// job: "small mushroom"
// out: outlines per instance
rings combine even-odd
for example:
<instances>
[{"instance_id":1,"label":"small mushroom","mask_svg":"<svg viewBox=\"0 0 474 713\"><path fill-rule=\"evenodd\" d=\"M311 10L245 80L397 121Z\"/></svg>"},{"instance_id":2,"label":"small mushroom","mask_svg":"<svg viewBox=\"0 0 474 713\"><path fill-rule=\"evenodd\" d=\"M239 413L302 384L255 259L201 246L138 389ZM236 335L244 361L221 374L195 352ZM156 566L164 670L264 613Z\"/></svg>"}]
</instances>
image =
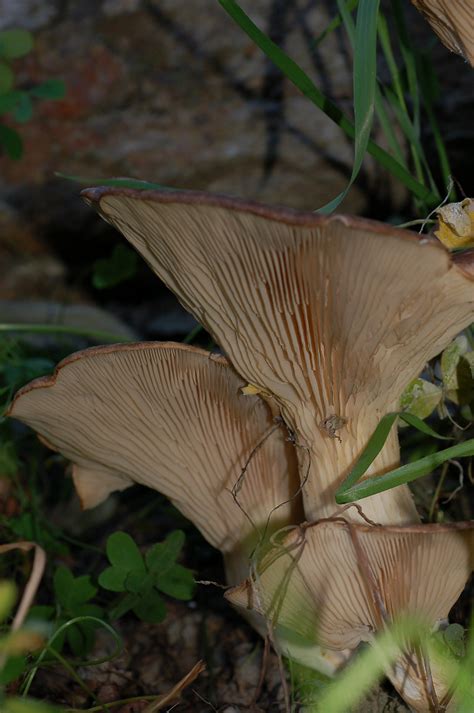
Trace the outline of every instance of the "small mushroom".
<instances>
[{"instance_id":1,"label":"small mushroom","mask_svg":"<svg viewBox=\"0 0 474 713\"><path fill-rule=\"evenodd\" d=\"M412 0L413 4L424 16L445 46L453 52L458 53L474 67L474 5L471 0Z\"/></svg>"},{"instance_id":2,"label":"small mushroom","mask_svg":"<svg viewBox=\"0 0 474 713\"><path fill-rule=\"evenodd\" d=\"M449 525L420 525L400 527L378 527L348 523L340 519L301 526L288 533L283 541L264 556L253 577L225 594L234 605L257 611L268 619L278 632L291 632L301 645L318 644L329 649L355 649L361 641L372 642L376 634L405 614L430 627L445 618L462 591L474 568L474 522ZM428 667L418 651L403 652L388 674L403 697L417 711L437 711L450 700L449 682L443 679L442 671Z\"/></svg>"},{"instance_id":3,"label":"small mushroom","mask_svg":"<svg viewBox=\"0 0 474 713\"><path fill-rule=\"evenodd\" d=\"M269 407L257 396L249 397L240 394L244 384L224 359L197 348L169 343L136 343L92 348L72 355L60 363L52 376L37 379L18 392L7 414L31 426L46 444L73 462L73 479L84 507L93 507L115 490L123 490L136 482L164 493L198 528L209 542L224 554L229 583L237 583L248 574L250 554L268 526L268 534L285 525L298 522L301 516L295 458L284 428L274 421Z\"/></svg>"},{"instance_id":4,"label":"small mushroom","mask_svg":"<svg viewBox=\"0 0 474 713\"><path fill-rule=\"evenodd\" d=\"M316 520L335 514L334 492L356 462L382 415L398 408L398 400L405 386L474 318L474 255L459 257L451 255L438 241L375 222L343 216L325 217L194 192L146 191L102 188L85 190L84 197L135 246L156 273L217 340L238 372L256 393L275 401L296 443L307 520ZM419 521L408 487L402 486L366 499L361 506L366 517L380 524L407 524ZM398 436L394 432L366 475L383 473L399 464ZM354 509L347 516L360 520Z\"/></svg>"}]
</instances>

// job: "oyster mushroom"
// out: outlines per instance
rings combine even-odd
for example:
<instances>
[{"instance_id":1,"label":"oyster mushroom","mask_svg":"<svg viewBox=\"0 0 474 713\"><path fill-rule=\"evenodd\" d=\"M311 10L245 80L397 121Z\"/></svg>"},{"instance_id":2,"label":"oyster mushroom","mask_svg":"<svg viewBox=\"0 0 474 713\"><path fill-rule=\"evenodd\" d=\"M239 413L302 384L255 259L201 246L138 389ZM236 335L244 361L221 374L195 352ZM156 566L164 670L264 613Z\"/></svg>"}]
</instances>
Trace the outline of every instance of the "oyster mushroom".
<instances>
[{"instance_id":1,"label":"oyster mushroom","mask_svg":"<svg viewBox=\"0 0 474 713\"><path fill-rule=\"evenodd\" d=\"M355 649L361 641L373 642L375 634L403 615L432 626L446 617L462 591L474 568L474 522L449 525L419 525L400 527L376 527L345 522L341 519L300 526L287 534L283 541L264 556L254 576L238 587L227 592L226 596L234 605L257 611L271 621L277 632L285 632L286 639L308 645L318 644L329 649ZM418 651L409 649L401 654L394 667L386 672L403 697L417 712L444 711L452 695L441 668L427 662Z\"/></svg>"},{"instance_id":2,"label":"oyster mushroom","mask_svg":"<svg viewBox=\"0 0 474 713\"><path fill-rule=\"evenodd\" d=\"M84 507L93 507L114 491L139 483L164 493L188 519L195 524L209 542L223 553L229 583L237 583L247 576L251 552L263 535L301 519L295 458L283 427L275 423L269 408L259 397L246 397L240 392L244 383L223 358L200 349L177 344L143 343L96 347L76 353L61 362L52 376L36 379L18 392L7 414L31 426L46 444L72 461L75 486ZM245 477L238 480L245 467Z\"/></svg>"},{"instance_id":3,"label":"oyster mushroom","mask_svg":"<svg viewBox=\"0 0 474 713\"><path fill-rule=\"evenodd\" d=\"M83 195L105 219L120 230L179 299L214 336L237 371L255 391L276 403L296 442L307 520L320 520L337 512L333 495L358 458L382 415L397 409L399 397L406 385L419 374L426 362L440 352L474 317L473 253L458 258L433 239L371 221L343 216L327 217L258 205L220 196L192 192L150 191L99 188L86 190ZM366 499L361 505L364 516L381 524L416 524L418 516L407 486L400 487ZM399 461L398 437L394 431L365 476L380 474L395 467ZM355 510L347 516L361 521Z\"/></svg>"},{"instance_id":4,"label":"oyster mushroom","mask_svg":"<svg viewBox=\"0 0 474 713\"><path fill-rule=\"evenodd\" d=\"M7 414L31 426L47 446L60 452L73 463L73 479L84 508L96 506L112 492L140 483L165 494L185 516L193 522L210 544L223 553L227 583L237 584L248 575L254 549L267 546L270 535L278 529L301 521L303 517L294 449L288 441L286 429L275 419L268 405L257 396L244 396L241 388L246 384L232 369L224 358L199 349L178 344L147 342L91 348L72 355L61 362L52 376L36 379L17 393ZM324 651L317 645L294 646L283 637L273 642L302 663L308 663L330 676L346 661L349 652ZM263 635L267 634L266 620L252 612L247 619Z\"/></svg>"}]
</instances>

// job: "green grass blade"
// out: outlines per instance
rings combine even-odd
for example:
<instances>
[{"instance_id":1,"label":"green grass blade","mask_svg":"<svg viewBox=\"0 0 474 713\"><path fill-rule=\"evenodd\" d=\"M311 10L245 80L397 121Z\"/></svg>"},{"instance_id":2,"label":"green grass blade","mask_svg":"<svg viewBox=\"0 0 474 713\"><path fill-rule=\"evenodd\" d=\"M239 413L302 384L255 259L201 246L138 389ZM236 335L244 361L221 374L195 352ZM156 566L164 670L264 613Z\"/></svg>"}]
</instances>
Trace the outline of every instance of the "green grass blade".
<instances>
[{"instance_id":1,"label":"green grass blade","mask_svg":"<svg viewBox=\"0 0 474 713\"><path fill-rule=\"evenodd\" d=\"M100 330L92 330L81 327L75 327L63 325L45 324L28 324L0 323L0 333L19 332L42 334L60 334L83 337L96 342L119 343L125 343L131 341L123 336Z\"/></svg>"},{"instance_id":2,"label":"green grass blade","mask_svg":"<svg viewBox=\"0 0 474 713\"><path fill-rule=\"evenodd\" d=\"M416 49L411 43L408 31L406 26L403 7L400 0L393 0L392 5L397 32L397 36L400 44L400 49L405 66L407 77L408 89L413 106L413 117L412 124L419 140L420 135L421 119L420 121L421 111L420 94L419 90L416 66ZM415 171L418 181L423 182L423 173L420 154L411 146Z\"/></svg>"},{"instance_id":3,"label":"green grass blade","mask_svg":"<svg viewBox=\"0 0 474 713\"><path fill-rule=\"evenodd\" d=\"M246 33L266 55L297 87L308 98L343 130L345 134L351 138L355 138L355 127L345 114L332 102L326 97L299 66L255 25L234 0L219 0L220 4L230 16ZM388 153L374 142L369 140L367 150L379 163L397 178L420 200L435 204L439 201L439 197L431 192L429 188L418 181Z\"/></svg>"},{"instance_id":4,"label":"green grass blade","mask_svg":"<svg viewBox=\"0 0 474 713\"><path fill-rule=\"evenodd\" d=\"M412 154L416 154L418 160L423 167L428 178L432 191L437 193L438 191L432 175L420 138L415 129L406 110L399 104L397 96L390 88L386 87L385 94L401 127L410 146Z\"/></svg>"},{"instance_id":5,"label":"green grass blade","mask_svg":"<svg viewBox=\"0 0 474 713\"><path fill-rule=\"evenodd\" d=\"M450 459L474 455L474 438L424 457L412 463L407 464L380 476L369 478L354 486L336 494L336 503L341 504L346 504L390 489L402 484L408 483L428 474Z\"/></svg>"},{"instance_id":6,"label":"green grass blade","mask_svg":"<svg viewBox=\"0 0 474 713\"><path fill-rule=\"evenodd\" d=\"M140 190L177 190L172 187L137 179L122 177L108 179L104 178L81 176L74 176L58 172L54 174L58 177L85 185L90 186L102 186L119 187Z\"/></svg>"},{"instance_id":7,"label":"green grass blade","mask_svg":"<svg viewBox=\"0 0 474 713\"><path fill-rule=\"evenodd\" d=\"M393 128L393 122L389 117L385 107L383 95L378 84L376 82L374 99L375 107L375 112L391 149L398 162L406 168L406 164L402 149ZM338 6L340 9L340 16L343 21L353 49L356 45L356 28L350 11L349 4L344 4L343 0L338 0Z\"/></svg>"},{"instance_id":8,"label":"green grass blade","mask_svg":"<svg viewBox=\"0 0 474 713\"><path fill-rule=\"evenodd\" d=\"M452 182L451 177L452 173L444 141L441 134L434 109L434 104L439 96L439 89L430 56L420 55L419 60L417 64L424 110L431 128L438 156L439 164L441 169L443 182L444 187L448 187ZM453 186L449 195L449 201L456 201L456 192Z\"/></svg>"},{"instance_id":9,"label":"green grass blade","mask_svg":"<svg viewBox=\"0 0 474 713\"><path fill-rule=\"evenodd\" d=\"M345 502L352 502L352 500L342 500L348 492L352 492L355 485L366 472L384 446L390 431L398 418L402 419L408 424L428 436L442 440L450 440L449 438L442 436L436 432L421 419L414 415L406 412L392 412L385 415L378 424L367 445L352 470L336 492L336 502L340 503ZM361 485L368 483L372 483L376 480L378 484L382 476L378 476L366 480ZM386 474L397 473L399 469Z\"/></svg>"},{"instance_id":10,"label":"green grass blade","mask_svg":"<svg viewBox=\"0 0 474 713\"><path fill-rule=\"evenodd\" d=\"M323 32L314 39L312 43L312 47L317 47L327 36L333 32L343 23L343 19L339 12L327 26ZM357 7L359 0L346 0L345 6L348 11L351 12Z\"/></svg>"},{"instance_id":11,"label":"green grass blade","mask_svg":"<svg viewBox=\"0 0 474 713\"><path fill-rule=\"evenodd\" d=\"M367 149L372 129L376 94L376 60L377 20L379 5L379 0L360 0L358 8L356 25L354 30L352 18L346 7L344 0L338 0L338 7L349 35L354 52L353 77L355 131L354 160L351 176L347 187L329 203L321 207L318 212L323 214L333 212L346 196L357 177L361 168Z\"/></svg>"},{"instance_id":12,"label":"green grass blade","mask_svg":"<svg viewBox=\"0 0 474 713\"><path fill-rule=\"evenodd\" d=\"M408 141L414 164L416 168L417 176L423 178L422 165L426 172L432 192L437 194L440 201L439 192L433 179L420 138L420 126L412 123L405 100L402 76L395 59L386 18L380 13L379 18L378 35L385 59L391 75L393 90L386 88L386 92L402 129ZM406 70L411 91L415 90L416 96L419 94L416 70L416 64L412 56L413 48L410 48L409 41L404 22L403 15L400 10L398 25L401 29L402 35L400 39L404 61L410 63ZM420 106L419 99L415 104L419 112Z\"/></svg>"},{"instance_id":13,"label":"green grass blade","mask_svg":"<svg viewBox=\"0 0 474 713\"><path fill-rule=\"evenodd\" d=\"M389 117L385 108L384 100L378 83L376 83L374 100L375 104L375 111L391 149L395 155L398 162L406 167L405 158L402 150L393 128L393 123ZM340 14L344 22L345 28L347 31L353 50L356 44L356 30L348 4L345 6L342 0L338 0L338 5L340 9Z\"/></svg>"},{"instance_id":14,"label":"green grass blade","mask_svg":"<svg viewBox=\"0 0 474 713\"><path fill-rule=\"evenodd\" d=\"M315 710L326 713L348 713L370 690L385 674L386 670L396 661L400 654L400 649L405 649L408 643L415 644L426 638L428 634L425 627L407 618L396 621L387 631L377 635L371 645L354 658L322 692Z\"/></svg>"}]
</instances>

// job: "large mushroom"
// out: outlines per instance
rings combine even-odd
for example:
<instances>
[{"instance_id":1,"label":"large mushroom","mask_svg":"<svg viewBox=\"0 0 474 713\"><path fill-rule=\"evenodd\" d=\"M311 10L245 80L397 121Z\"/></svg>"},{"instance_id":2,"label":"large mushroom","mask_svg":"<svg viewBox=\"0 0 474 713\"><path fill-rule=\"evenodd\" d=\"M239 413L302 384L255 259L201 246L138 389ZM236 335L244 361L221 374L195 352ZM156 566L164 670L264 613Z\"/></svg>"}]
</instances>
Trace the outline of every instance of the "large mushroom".
<instances>
[{"instance_id":1,"label":"large mushroom","mask_svg":"<svg viewBox=\"0 0 474 713\"><path fill-rule=\"evenodd\" d=\"M247 577L258 552L263 552L269 545L271 535L279 529L300 522L303 518L295 452L284 427L261 397L242 394L245 383L232 369L226 359L197 348L171 343L144 342L91 348L74 354L59 363L53 375L34 380L17 393L7 414L31 426L47 446L61 453L73 463L73 481L84 508L99 505L110 493L140 483L165 494L223 556L228 584L235 585ZM313 644L295 645L282 634L273 640L284 653L330 676L347 660L348 651L326 651ZM267 624L260 614L249 613L246 618L263 635L267 634Z\"/></svg>"},{"instance_id":2,"label":"large mushroom","mask_svg":"<svg viewBox=\"0 0 474 713\"><path fill-rule=\"evenodd\" d=\"M234 605L257 611L269 619L277 632L284 633L286 638L307 646L318 644L329 649L354 649L362 641L373 643L375 634L384 629L402 616L409 616L420 624L431 626L435 622L445 618L462 591L474 567L474 522L449 525L420 525L400 527L378 527L328 520L295 528L276 546L264 556L254 576L225 595ZM415 648L402 652L394 666L386 672L405 700L418 712L444 711L454 693L441 668L430 662Z\"/></svg>"},{"instance_id":3,"label":"large mushroom","mask_svg":"<svg viewBox=\"0 0 474 713\"><path fill-rule=\"evenodd\" d=\"M474 317L473 253L453 257L438 241L367 220L342 216L326 217L248 203L229 198L193 192L146 191L100 188L85 190L84 197L133 244L158 275L217 340L240 375L251 385L252 389L276 403L296 442L306 518L313 521L335 515L334 493L362 451L380 418L396 408L404 387L419 374L426 362L440 352ZM365 500L361 506L366 517L380 524L407 524L419 521L408 487L402 486ZM366 475L384 473L399 462L398 439L394 432ZM361 520L355 509L347 516Z\"/></svg>"},{"instance_id":4,"label":"large mushroom","mask_svg":"<svg viewBox=\"0 0 474 713\"><path fill-rule=\"evenodd\" d=\"M229 583L236 584L248 575L250 556L260 541L280 527L297 523L301 518L295 457L283 427L275 422L269 408L260 398L244 396L240 391L245 384L223 358L197 348L170 343L143 343L96 347L76 353L61 362L52 376L39 378L19 391L7 414L31 426L48 446L60 452L73 463L73 480L84 507L94 507L111 492L129 487L135 482L151 487L169 497L179 510L195 524L209 542L223 553Z\"/></svg>"}]
</instances>

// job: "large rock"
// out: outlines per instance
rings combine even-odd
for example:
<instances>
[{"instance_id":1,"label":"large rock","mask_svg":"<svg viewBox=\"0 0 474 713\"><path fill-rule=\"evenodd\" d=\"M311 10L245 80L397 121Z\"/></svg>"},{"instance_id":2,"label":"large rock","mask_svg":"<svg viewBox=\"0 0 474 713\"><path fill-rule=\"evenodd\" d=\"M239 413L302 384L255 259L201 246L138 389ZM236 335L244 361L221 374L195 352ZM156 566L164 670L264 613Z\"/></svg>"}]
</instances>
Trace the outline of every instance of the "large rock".
<instances>
[{"instance_id":1,"label":"large rock","mask_svg":"<svg viewBox=\"0 0 474 713\"><path fill-rule=\"evenodd\" d=\"M61 76L68 86L65 101L38 103L33 121L20 129L25 141L25 156L20 162L0 158L0 196L21 210L38 235L45 236L63 258L68 251L84 251L97 256L97 238L105 233L77 198L78 186L53 177L55 172L96 177L128 175L179 187L222 191L263 201L282 203L300 208L316 209L348 185L354 148L337 127L305 98L273 66L221 8L217 0L61 0L0 0L1 26L26 25L35 31L36 51L16 64L21 85ZM317 3L300 0L242 0L242 4L254 21L308 71L318 85L343 109L351 113L352 89L350 54L344 32L335 32L315 48L313 40L337 11L335 0ZM468 132L474 121L472 92L465 90L472 80L471 70L432 38L445 89L439 117L446 128L448 148L454 147L455 175L463 181L469 153ZM344 210L385 217L399 208L406 196L399 184L367 158L363 172L343 205ZM431 30L415 10L411 10L410 28L421 44L431 41Z\"/></svg>"},{"instance_id":2,"label":"large rock","mask_svg":"<svg viewBox=\"0 0 474 713\"><path fill-rule=\"evenodd\" d=\"M16 202L30 205L35 192L46 216L55 215L54 201L70 204L77 190L71 186L58 192L57 183L51 181L55 171L90 176L132 175L176 186L221 191L312 210L336 195L347 184L354 149L338 128L295 89L279 73L214 0L153 0L98 0L94 2L64 3L59 14L55 2L27 0L17 3L4 1L3 23L20 24L19 3L36 31L36 51L20 64L20 82L30 83L49 77L64 77L69 93L64 101L39 104L33 121L22 129L26 156L16 164L4 158L0 163L0 189ZM334 11L326 3L278 2L255 0L244 3L255 21L292 55L338 103L350 112L352 80L346 45L339 35L330 36L318 49L312 49L310 37L326 26ZM374 195L386 199L394 195L393 184L378 181L373 166L346 202L347 211L365 210L368 179Z\"/></svg>"}]
</instances>

